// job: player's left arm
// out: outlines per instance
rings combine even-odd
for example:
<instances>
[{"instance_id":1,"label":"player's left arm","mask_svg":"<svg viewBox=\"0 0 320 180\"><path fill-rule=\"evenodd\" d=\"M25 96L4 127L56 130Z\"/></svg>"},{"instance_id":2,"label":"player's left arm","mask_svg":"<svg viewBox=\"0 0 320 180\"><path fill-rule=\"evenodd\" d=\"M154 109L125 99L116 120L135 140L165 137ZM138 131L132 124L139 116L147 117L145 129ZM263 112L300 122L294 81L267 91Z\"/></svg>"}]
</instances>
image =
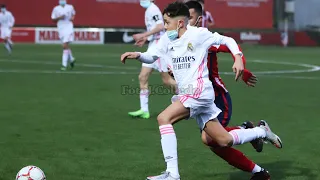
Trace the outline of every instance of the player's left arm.
<instances>
[{"instance_id":1,"label":"player's left arm","mask_svg":"<svg viewBox=\"0 0 320 180\"><path fill-rule=\"evenodd\" d=\"M215 33L210 32L208 29L204 28L199 28L199 32L198 36L199 42L204 48L208 49L213 45L225 45L228 47L235 58L235 60L234 64L232 68L236 75L235 78L236 82L242 74L244 69L244 65L241 58L243 54L239 48L237 43L236 42L233 38L221 35L215 32Z\"/></svg>"},{"instance_id":2,"label":"player's left arm","mask_svg":"<svg viewBox=\"0 0 320 180\"><path fill-rule=\"evenodd\" d=\"M149 37L147 36L153 35L160 32L164 30L164 25L162 21L158 21L156 26L150 31L146 31L148 32L143 33L144 37Z\"/></svg>"},{"instance_id":3,"label":"player's left arm","mask_svg":"<svg viewBox=\"0 0 320 180\"><path fill-rule=\"evenodd\" d=\"M219 52L230 53L232 56L234 61L235 61L235 57L234 56L231 52L229 48L225 45L221 45L217 48L217 52ZM245 69L246 63L246 59L244 55L241 56L244 67ZM242 53L242 49L240 45L238 44L239 49Z\"/></svg>"},{"instance_id":4,"label":"player's left arm","mask_svg":"<svg viewBox=\"0 0 320 180\"><path fill-rule=\"evenodd\" d=\"M152 30L142 33L138 34L136 34L132 37L134 37L136 41L138 41L142 39L147 38L150 36L160 32L164 30L164 23L162 19L162 16L160 12L152 14L152 21L155 21L156 25Z\"/></svg>"},{"instance_id":5,"label":"player's left arm","mask_svg":"<svg viewBox=\"0 0 320 180\"><path fill-rule=\"evenodd\" d=\"M55 7L52 12L51 15L51 19L55 22L59 22L57 21L61 20L65 18L65 15L61 15L58 17L57 7Z\"/></svg>"},{"instance_id":6,"label":"player's left arm","mask_svg":"<svg viewBox=\"0 0 320 180\"><path fill-rule=\"evenodd\" d=\"M243 72L242 79L247 85L251 87L255 87L255 86L258 81L257 77L251 72L247 69L245 67L246 63L246 59L244 55L242 57L242 61L244 65L245 70L244 68ZM221 45L217 48L217 52L219 52L230 53L232 56L234 61L235 61L235 57L232 54L230 50L227 46L223 45ZM242 49L240 45L238 45L238 46L240 50L241 52L242 50Z\"/></svg>"},{"instance_id":7,"label":"player's left arm","mask_svg":"<svg viewBox=\"0 0 320 180\"><path fill-rule=\"evenodd\" d=\"M10 18L9 23L10 21L9 27L12 28L13 28L13 27L15 23L15 19L13 15L12 14L11 12L10 16L9 20Z\"/></svg>"},{"instance_id":8,"label":"player's left arm","mask_svg":"<svg viewBox=\"0 0 320 180\"><path fill-rule=\"evenodd\" d=\"M76 13L76 12L73 6L72 6L71 19L69 20L74 21Z\"/></svg>"}]
</instances>

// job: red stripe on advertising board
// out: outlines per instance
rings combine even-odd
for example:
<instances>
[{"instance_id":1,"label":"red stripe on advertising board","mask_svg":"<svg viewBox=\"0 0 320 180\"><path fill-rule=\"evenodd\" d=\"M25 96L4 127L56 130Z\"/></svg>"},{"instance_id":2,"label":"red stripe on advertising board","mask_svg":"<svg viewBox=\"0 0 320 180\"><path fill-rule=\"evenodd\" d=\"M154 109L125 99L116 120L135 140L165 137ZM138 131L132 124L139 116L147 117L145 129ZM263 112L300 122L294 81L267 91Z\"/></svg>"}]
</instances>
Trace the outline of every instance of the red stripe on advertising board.
<instances>
[{"instance_id":1,"label":"red stripe on advertising board","mask_svg":"<svg viewBox=\"0 0 320 180\"><path fill-rule=\"evenodd\" d=\"M98 27L144 27L144 10L139 4L139 0L68 0L68 2L74 6L77 12L75 22L75 26ZM212 14L216 24L215 28L235 28L258 29L265 29L272 28L273 22L273 0L207 0L205 6L206 10L210 11ZM52 26L56 25L50 20L53 7L57 5L58 0L29 0L25 1L21 0L0 0L0 3L6 3L8 8L16 16L16 25L23 25ZM161 10L169 3L173 0L160 0L155 2L159 5Z\"/></svg>"}]
</instances>

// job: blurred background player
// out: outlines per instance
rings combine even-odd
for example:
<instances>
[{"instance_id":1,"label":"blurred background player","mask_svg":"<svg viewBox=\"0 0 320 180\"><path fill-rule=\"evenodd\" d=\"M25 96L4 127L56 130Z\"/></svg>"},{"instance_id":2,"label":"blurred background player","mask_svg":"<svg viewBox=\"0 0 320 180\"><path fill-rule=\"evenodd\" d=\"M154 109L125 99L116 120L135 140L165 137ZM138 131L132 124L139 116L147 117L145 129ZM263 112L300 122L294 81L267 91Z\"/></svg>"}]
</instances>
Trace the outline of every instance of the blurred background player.
<instances>
[{"instance_id":1,"label":"blurred background player","mask_svg":"<svg viewBox=\"0 0 320 180\"><path fill-rule=\"evenodd\" d=\"M140 0L140 5L146 9L145 14L145 23L147 30L146 32L133 35L133 37L136 41L135 45L142 47L147 41L149 41L148 52L152 52L156 47L157 42L164 33L164 25L163 18L162 14L160 10L154 2L154 0ZM174 88L175 86L175 82L169 74L167 73L168 71L165 61L159 59L151 64L142 63L141 71L139 75L140 89L140 110L127 113L131 116L144 118L146 119L150 117L148 102L149 93L148 86L148 81L149 77L154 69L160 72L163 83L168 86Z\"/></svg>"},{"instance_id":2,"label":"blurred background player","mask_svg":"<svg viewBox=\"0 0 320 180\"><path fill-rule=\"evenodd\" d=\"M210 28L208 29L213 28L214 24L214 20L210 12L208 10L207 12L205 8L205 4L204 0L198 0L198 1L201 5L203 10L202 21L201 26L203 27Z\"/></svg>"},{"instance_id":3,"label":"blurred background player","mask_svg":"<svg viewBox=\"0 0 320 180\"><path fill-rule=\"evenodd\" d=\"M72 54L72 52L69 46L69 44L73 41L74 37L74 30L73 21L75 17L75 10L73 6L69 4L68 5L66 0L59 0L59 5L54 8L51 17L54 22L57 22L59 37L61 40L63 44L62 66L61 69L63 71L67 70L68 63L70 60L70 67L73 68L75 64L75 59Z\"/></svg>"},{"instance_id":4,"label":"blurred background player","mask_svg":"<svg viewBox=\"0 0 320 180\"><path fill-rule=\"evenodd\" d=\"M0 18L1 30L1 39L5 40L4 41L5 47L9 53L10 55L12 51L12 47L13 43L11 40L11 37L12 29L14 25L15 21L14 17L11 12L10 12L6 9L6 5L2 5L1 8Z\"/></svg>"},{"instance_id":5,"label":"blurred background player","mask_svg":"<svg viewBox=\"0 0 320 180\"><path fill-rule=\"evenodd\" d=\"M254 126L251 122L247 122L242 125L242 127L227 127L231 118L232 112L232 104L231 97L222 80L219 75L218 68L218 64L217 53L222 52L231 53L228 47L224 45L214 45L209 49L208 54L208 61L207 65L209 70L209 78L212 83L214 89L215 95L215 101L214 101L218 108L223 111L218 115L218 119L222 125L228 131L235 129L244 128L253 128ZM209 137L204 133L202 133L202 140L206 145L210 147L211 151L223 159L231 165L235 167L244 171L253 173L252 179L267 180L271 177L268 172L252 161L247 158L243 153L236 149L231 147L221 148L217 147L216 143ZM189 24L193 26L201 26L203 19L201 15L203 14L201 5L195 1L190 1L185 4L189 7L190 17ZM244 82L249 86L254 87L257 82L257 78L249 70L245 69L242 77ZM263 143L262 139L258 139L251 142L251 143L259 153L262 151ZM244 56L242 56L244 66L246 61ZM239 48L241 50L240 45Z\"/></svg>"}]
</instances>

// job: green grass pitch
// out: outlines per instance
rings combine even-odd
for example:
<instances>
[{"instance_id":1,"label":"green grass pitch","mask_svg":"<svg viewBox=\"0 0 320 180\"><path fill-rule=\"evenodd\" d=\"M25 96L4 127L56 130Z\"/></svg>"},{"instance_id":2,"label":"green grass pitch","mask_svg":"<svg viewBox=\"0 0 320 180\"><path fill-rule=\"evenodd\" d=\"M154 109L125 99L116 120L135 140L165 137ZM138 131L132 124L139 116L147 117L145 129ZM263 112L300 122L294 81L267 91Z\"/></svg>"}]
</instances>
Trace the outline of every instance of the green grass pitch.
<instances>
[{"instance_id":1,"label":"green grass pitch","mask_svg":"<svg viewBox=\"0 0 320 180\"><path fill-rule=\"evenodd\" d=\"M12 55L8 56L3 48L0 57L0 180L13 179L20 168L31 164L41 167L49 180L96 180L100 179L113 180L141 180L150 175L156 175L165 169L160 143L160 137L155 116L169 104L171 95L166 93L159 95L154 94L150 96L150 107L152 118L147 120L129 118L126 112L139 109L138 92L124 93L123 87L128 86L137 89L140 63L132 61L123 66L118 58L123 51L144 51L131 45L73 45L73 53L77 60L77 65L74 70L63 73L59 72L62 51L59 45L21 45L17 44ZM261 119L267 119L273 129L283 139L284 147L281 151L267 144L262 153L255 153L250 144L237 147L258 164L269 170L274 180L319 180L320 163L319 152L320 145L319 134L320 71L320 48L291 48L252 46L243 46L244 52L247 58L247 67L258 74L259 82L256 88L249 88L241 82L235 82L233 74L221 73L233 100L233 117L230 125L236 125L248 120L257 121ZM212 153L201 143L199 131L194 120L180 122L175 128L177 134L180 172L183 180L249 180L251 175L233 168ZM232 60L230 55L221 54L219 65L221 72L231 72ZM161 85L161 80L158 72L151 75L150 84L154 86Z\"/></svg>"}]
</instances>

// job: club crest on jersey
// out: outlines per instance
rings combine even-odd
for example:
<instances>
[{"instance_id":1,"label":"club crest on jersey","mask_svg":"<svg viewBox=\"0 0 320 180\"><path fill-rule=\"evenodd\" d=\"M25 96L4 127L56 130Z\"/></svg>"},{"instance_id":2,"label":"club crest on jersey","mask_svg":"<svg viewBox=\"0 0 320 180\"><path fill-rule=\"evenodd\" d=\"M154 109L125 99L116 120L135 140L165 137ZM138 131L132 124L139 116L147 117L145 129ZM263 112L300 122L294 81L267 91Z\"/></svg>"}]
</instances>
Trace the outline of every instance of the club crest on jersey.
<instances>
[{"instance_id":1,"label":"club crest on jersey","mask_svg":"<svg viewBox=\"0 0 320 180\"><path fill-rule=\"evenodd\" d=\"M191 42L189 42L187 47L188 51L193 51L194 50L193 46Z\"/></svg>"}]
</instances>

